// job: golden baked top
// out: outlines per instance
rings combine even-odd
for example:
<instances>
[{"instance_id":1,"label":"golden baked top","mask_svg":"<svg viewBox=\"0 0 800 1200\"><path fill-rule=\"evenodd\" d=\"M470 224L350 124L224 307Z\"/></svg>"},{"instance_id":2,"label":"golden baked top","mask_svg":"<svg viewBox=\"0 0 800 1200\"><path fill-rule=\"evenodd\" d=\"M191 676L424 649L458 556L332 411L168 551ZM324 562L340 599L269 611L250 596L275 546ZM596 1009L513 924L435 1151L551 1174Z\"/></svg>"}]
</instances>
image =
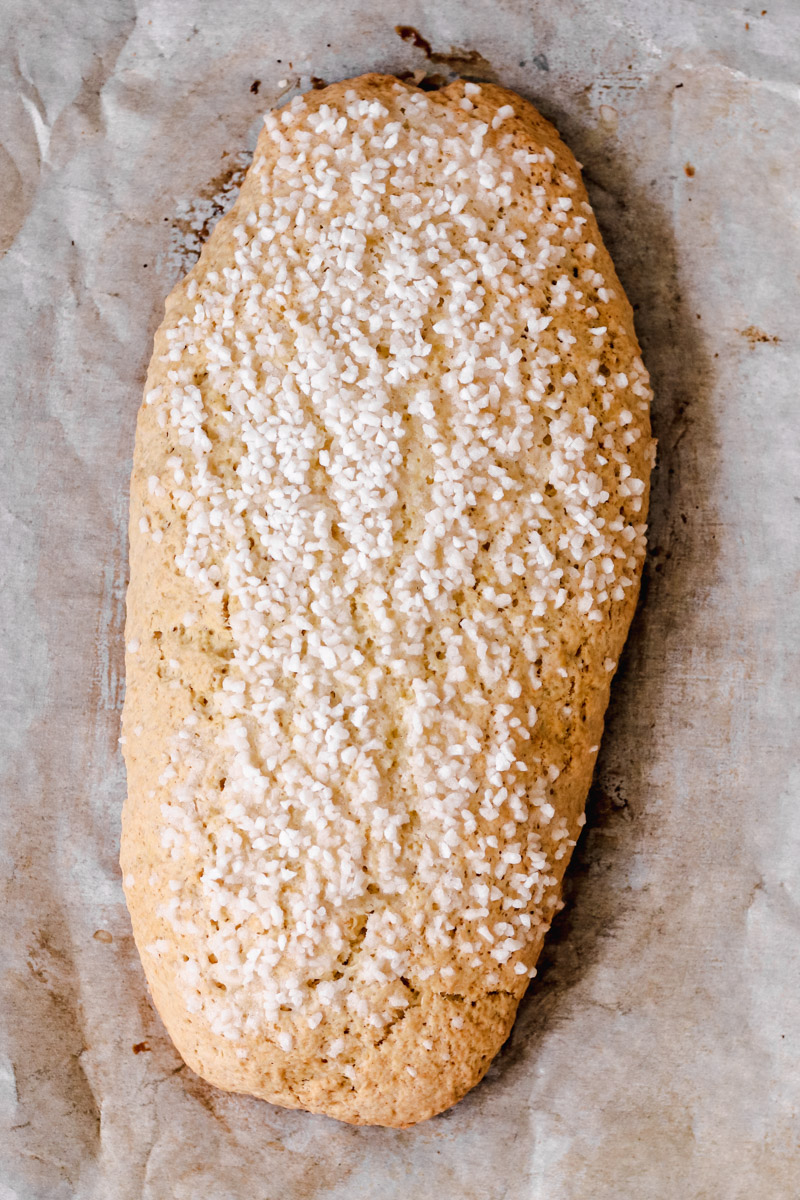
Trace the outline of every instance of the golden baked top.
<instances>
[{"instance_id":1,"label":"golden baked top","mask_svg":"<svg viewBox=\"0 0 800 1200\"><path fill-rule=\"evenodd\" d=\"M162 1012L171 988L190 1016L196 1046L211 1037L233 1065L229 1085L255 1090L246 1065L266 1052L276 1079L292 1052L313 1055L357 1097L366 1054L430 996L522 995L557 902L558 884L577 833L613 671L634 604L644 546L643 514L651 456L648 385L627 305L602 244L572 157L530 105L496 87L463 83L429 94L382 76L367 76L297 100L268 116L242 194L189 276L172 294L157 341L139 428L134 476L125 747L136 808L126 816L126 887L146 968ZM409 1088L422 1069L408 1052Z\"/></svg>"}]
</instances>

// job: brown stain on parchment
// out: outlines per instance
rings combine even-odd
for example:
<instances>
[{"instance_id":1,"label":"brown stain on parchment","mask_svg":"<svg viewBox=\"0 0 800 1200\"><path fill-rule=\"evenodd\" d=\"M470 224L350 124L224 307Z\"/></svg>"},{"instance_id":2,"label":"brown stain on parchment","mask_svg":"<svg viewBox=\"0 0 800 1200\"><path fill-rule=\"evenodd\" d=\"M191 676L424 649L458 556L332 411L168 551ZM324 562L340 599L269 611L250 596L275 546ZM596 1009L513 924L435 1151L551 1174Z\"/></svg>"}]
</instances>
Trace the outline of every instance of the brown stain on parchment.
<instances>
[{"instance_id":1,"label":"brown stain on parchment","mask_svg":"<svg viewBox=\"0 0 800 1200\"><path fill-rule=\"evenodd\" d=\"M26 960L29 977L25 980L11 972L7 984L10 995L18 998L6 1010L14 1016L15 1040L19 1049L24 1049L25 1061L17 1066L13 1063L19 1107L23 1113L43 1105L49 1113L69 1115L74 1164L66 1164L68 1179L73 1168L76 1174L85 1155L94 1156L100 1145L100 1109L91 1084L85 1072L82 1057L88 1046L85 1038L83 1014L74 959L64 940L63 929L53 924L40 926L29 945ZM24 996L24 1005L18 1001Z\"/></svg>"},{"instance_id":2,"label":"brown stain on parchment","mask_svg":"<svg viewBox=\"0 0 800 1200\"><path fill-rule=\"evenodd\" d=\"M442 65L459 74L467 76L479 74L482 79L495 81L497 78L496 72L484 55L475 49L465 49L453 47L447 52L435 51L429 40L420 33L414 26L400 24L395 26L395 31L402 40L417 49L421 50L430 62Z\"/></svg>"},{"instance_id":3,"label":"brown stain on parchment","mask_svg":"<svg viewBox=\"0 0 800 1200\"><path fill-rule=\"evenodd\" d=\"M400 71L396 73L398 79L428 92L439 90L447 85L449 81L447 77L439 73L429 74L423 69L414 71L408 70Z\"/></svg>"},{"instance_id":4,"label":"brown stain on parchment","mask_svg":"<svg viewBox=\"0 0 800 1200\"><path fill-rule=\"evenodd\" d=\"M23 178L13 159L4 146L0 145L0 214L0 259L13 243L24 222L28 211L29 199Z\"/></svg>"},{"instance_id":5,"label":"brown stain on parchment","mask_svg":"<svg viewBox=\"0 0 800 1200\"><path fill-rule=\"evenodd\" d=\"M225 166L201 185L195 195L183 203L172 218L165 217L171 224L171 247L169 255L180 276L186 274L194 264L217 222L232 206L241 187L252 158L250 153L240 152L232 155L224 154L223 158L229 160Z\"/></svg>"},{"instance_id":6,"label":"brown stain on parchment","mask_svg":"<svg viewBox=\"0 0 800 1200\"><path fill-rule=\"evenodd\" d=\"M768 334L753 324L738 332L747 340L752 350L758 344L762 343L771 344L779 344L781 339L777 336Z\"/></svg>"}]
</instances>

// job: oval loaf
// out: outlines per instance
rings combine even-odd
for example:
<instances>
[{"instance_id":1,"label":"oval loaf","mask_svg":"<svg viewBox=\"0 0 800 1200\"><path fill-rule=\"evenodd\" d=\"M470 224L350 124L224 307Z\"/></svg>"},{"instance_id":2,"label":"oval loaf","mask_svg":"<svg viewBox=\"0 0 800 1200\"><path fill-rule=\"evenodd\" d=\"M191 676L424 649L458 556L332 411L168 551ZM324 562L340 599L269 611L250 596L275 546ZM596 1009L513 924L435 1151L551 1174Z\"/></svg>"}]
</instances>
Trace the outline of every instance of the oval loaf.
<instances>
[{"instance_id":1,"label":"oval loaf","mask_svg":"<svg viewBox=\"0 0 800 1200\"><path fill-rule=\"evenodd\" d=\"M628 305L599 235L574 158L532 105L496 86L458 82L430 94L386 76L369 75L313 92L268 115L239 198L166 303L139 419L132 482L124 737L129 787L123 822L122 865L134 933L154 1001L182 1057L217 1086L354 1122L406 1126L450 1106L480 1079L507 1036L558 903L562 876L578 836L613 674L637 599L650 469L649 388Z\"/></svg>"}]
</instances>

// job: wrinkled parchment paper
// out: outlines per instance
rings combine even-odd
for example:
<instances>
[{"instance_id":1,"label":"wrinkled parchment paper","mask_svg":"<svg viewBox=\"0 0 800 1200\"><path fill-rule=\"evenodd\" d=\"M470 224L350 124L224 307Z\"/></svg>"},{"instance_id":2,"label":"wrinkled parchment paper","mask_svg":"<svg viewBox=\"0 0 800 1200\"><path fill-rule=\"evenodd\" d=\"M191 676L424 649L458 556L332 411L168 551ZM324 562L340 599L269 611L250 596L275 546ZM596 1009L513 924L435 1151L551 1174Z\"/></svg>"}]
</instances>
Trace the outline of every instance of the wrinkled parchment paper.
<instances>
[{"instance_id":1,"label":"wrinkled parchment paper","mask_svg":"<svg viewBox=\"0 0 800 1200\"><path fill-rule=\"evenodd\" d=\"M800 819L797 759L800 280L800 7L791 0L762 0L755 6L681 0L345 0L203 0L5 1L0 10L0 215L4 410L0 507L2 666L2 1015L0 1039L0 1200L404 1200L409 1196L442 1200L795 1200L800 1190ZM449 1113L409 1132L354 1128L215 1091L183 1068L147 998L122 896L116 856L124 777L119 749L128 482L136 407L164 297L235 190L264 112L281 94L371 69L495 78L529 96L558 126L581 159L603 230L631 299L656 391L655 425L660 445L644 596L615 688L588 824L569 875L567 899L509 1043L478 1090ZM429 41L434 58L395 34L395 24L412 25Z\"/></svg>"}]
</instances>

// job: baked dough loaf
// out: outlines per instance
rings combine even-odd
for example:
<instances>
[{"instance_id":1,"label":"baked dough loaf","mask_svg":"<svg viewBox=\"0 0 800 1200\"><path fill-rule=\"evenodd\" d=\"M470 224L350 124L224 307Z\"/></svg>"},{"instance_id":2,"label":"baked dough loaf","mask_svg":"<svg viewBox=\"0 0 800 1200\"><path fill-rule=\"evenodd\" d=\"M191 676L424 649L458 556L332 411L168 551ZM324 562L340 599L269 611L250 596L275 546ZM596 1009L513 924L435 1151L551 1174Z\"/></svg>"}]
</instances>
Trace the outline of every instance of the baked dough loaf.
<instances>
[{"instance_id":1,"label":"baked dough loaf","mask_svg":"<svg viewBox=\"0 0 800 1200\"><path fill-rule=\"evenodd\" d=\"M268 115L238 200L166 303L139 419L132 479L124 740L129 786L123 819L122 868L134 933L155 1005L189 1067L217 1086L353 1122L405 1127L451 1106L482 1077L509 1031L558 902L562 876L579 832L613 674L635 605L643 556L650 466L649 390L629 307L602 242L572 155L532 105L500 87L457 82L431 94L382 75L368 75L311 93Z\"/></svg>"}]
</instances>

